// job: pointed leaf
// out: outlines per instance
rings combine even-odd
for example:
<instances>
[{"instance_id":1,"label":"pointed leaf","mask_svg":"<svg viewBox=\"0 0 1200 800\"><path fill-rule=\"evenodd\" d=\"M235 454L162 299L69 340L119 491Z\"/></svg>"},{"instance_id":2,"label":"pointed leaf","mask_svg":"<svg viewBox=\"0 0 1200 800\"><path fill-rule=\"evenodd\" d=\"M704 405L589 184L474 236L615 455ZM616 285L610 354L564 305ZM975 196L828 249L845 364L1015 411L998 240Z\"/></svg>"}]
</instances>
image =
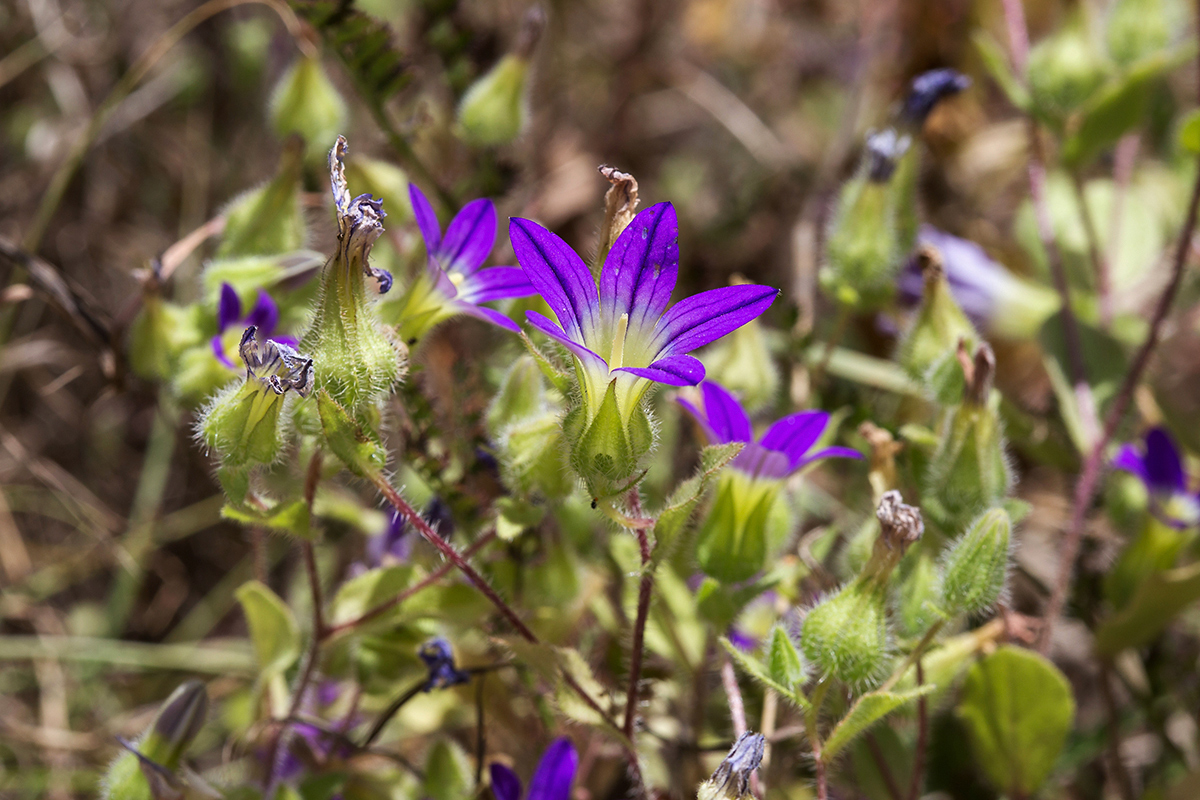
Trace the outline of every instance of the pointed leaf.
<instances>
[{"instance_id":1,"label":"pointed leaf","mask_svg":"<svg viewBox=\"0 0 1200 800\"><path fill-rule=\"evenodd\" d=\"M386 452L376 439L363 431L361 427L327 391L323 389L317 393L318 409L324 434L330 449L353 474L366 478L377 476L386 463Z\"/></svg>"},{"instance_id":2,"label":"pointed leaf","mask_svg":"<svg viewBox=\"0 0 1200 800\"><path fill-rule=\"evenodd\" d=\"M654 531L655 539L658 543L655 554L659 560L670 551L670 547L680 532L685 528L701 498L718 471L727 464L741 451L743 444L738 442L705 447L701 452L700 465L695 474L677 487L669 497L664 508L658 513Z\"/></svg>"},{"instance_id":3,"label":"pointed leaf","mask_svg":"<svg viewBox=\"0 0 1200 800\"><path fill-rule=\"evenodd\" d=\"M1102 623L1097 633L1096 646L1098 654L1110 657L1126 648L1143 646L1157 637L1176 615L1200 599L1200 562L1191 565L1152 575L1142 583L1125 608Z\"/></svg>"},{"instance_id":4,"label":"pointed leaf","mask_svg":"<svg viewBox=\"0 0 1200 800\"><path fill-rule=\"evenodd\" d=\"M333 600L329 622L335 626L358 618L368 611L388 600L410 585L414 568L406 564L386 567L372 569L344 583L339 589Z\"/></svg>"},{"instance_id":5,"label":"pointed leaf","mask_svg":"<svg viewBox=\"0 0 1200 800\"><path fill-rule=\"evenodd\" d=\"M890 713L906 704L934 691L936 687L930 684L925 684L919 688L908 692L890 692L876 691L862 695L835 727L822 747L822 759L827 762L831 760L856 737Z\"/></svg>"},{"instance_id":6,"label":"pointed leaf","mask_svg":"<svg viewBox=\"0 0 1200 800\"><path fill-rule=\"evenodd\" d=\"M805 672L804 664L795 644L782 625L776 625L772 631L766 655L766 670L773 680L781 685L795 687L804 680Z\"/></svg>"},{"instance_id":7,"label":"pointed leaf","mask_svg":"<svg viewBox=\"0 0 1200 800\"><path fill-rule=\"evenodd\" d=\"M282 534L296 536L303 539L312 539L311 517L307 503L301 499L290 503L284 503L266 510L246 506L224 505L221 511L222 518L231 520L247 526L258 527Z\"/></svg>"},{"instance_id":8,"label":"pointed leaf","mask_svg":"<svg viewBox=\"0 0 1200 800\"><path fill-rule=\"evenodd\" d=\"M766 687L774 690L784 698L794 703L803 710L807 711L811 706L806 697L796 688L790 687L776 681L769 672L767 666L755 658L745 653L732 644L727 637L721 637L720 641L722 645L729 654L734 663L738 666L752 678Z\"/></svg>"},{"instance_id":9,"label":"pointed leaf","mask_svg":"<svg viewBox=\"0 0 1200 800\"><path fill-rule=\"evenodd\" d=\"M282 674L299 656L301 649L299 626L290 608L268 587L257 581L249 581L236 590L236 597L243 608L257 660L264 680L273 675Z\"/></svg>"}]
</instances>

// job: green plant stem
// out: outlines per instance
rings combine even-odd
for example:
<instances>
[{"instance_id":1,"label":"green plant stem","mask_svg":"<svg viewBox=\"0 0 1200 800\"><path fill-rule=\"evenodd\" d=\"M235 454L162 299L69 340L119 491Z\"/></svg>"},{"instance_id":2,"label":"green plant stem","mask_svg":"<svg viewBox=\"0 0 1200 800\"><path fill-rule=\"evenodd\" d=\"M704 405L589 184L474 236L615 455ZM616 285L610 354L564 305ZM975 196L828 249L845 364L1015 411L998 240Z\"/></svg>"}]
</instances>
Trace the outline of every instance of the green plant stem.
<instances>
[{"instance_id":1,"label":"green plant stem","mask_svg":"<svg viewBox=\"0 0 1200 800\"><path fill-rule=\"evenodd\" d=\"M806 731L813 754L816 773L816 784L817 800L827 800L828 794L826 771L826 766L822 751L822 742L819 730L819 715L832 681L828 679L822 679L818 683L811 696L811 705L806 716Z\"/></svg>"},{"instance_id":2,"label":"green plant stem","mask_svg":"<svg viewBox=\"0 0 1200 800\"><path fill-rule=\"evenodd\" d=\"M877 691L881 692L889 692L918 661L945 624L945 620L938 620L931 625L922 638L899 666Z\"/></svg>"},{"instance_id":3,"label":"green plant stem","mask_svg":"<svg viewBox=\"0 0 1200 800\"><path fill-rule=\"evenodd\" d=\"M642 796L647 796L645 784L634 746L642 667L644 656L644 642L654 584L653 549L648 533L655 521L645 518L641 505L639 490L636 486L629 493L632 515L631 522L636 520L635 527L631 528L637 537L642 571L639 583L638 599L630 658L630 669L623 729L626 739L632 744L631 765L635 786Z\"/></svg>"},{"instance_id":4,"label":"green plant stem","mask_svg":"<svg viewBox=\"0 0 1200 800\"><path fill-rule=\"evenodd\" d=\"M1113 310L1109 259L1100 246L1099 236L1094 219L1086 202L1083 179L1078 171L1072 170L1071 181L1083 224L1089 257L1095 276L1099 307L1100 326L1106 330L1111 326Z\"/></svg>"},{"instance_id":5,"label":"green plant stem","mask_svg":"<svg viewBox=\"0 0 1200 800\"><path fill-rule=\"evenodd\" d=\"M154 670L174 670L221 675L254 676L256 667L253 653L248 643L243 640L208 641L204 643L158 644L95 637L18 635L0 637L0 662L45 659L104 664L129 669Z\"/></svg>"},{"instance_id":6,"label":"green plant stem","mask_svg":"<svg viewBox=\"0 0 1200 800\"><path fill-rule=\"evenodd\" d=\"M927 699L925 695L921 695L918 699L917 718L918 729L917 734L917 740L907 800L918 800L922 783L926 755L928 735L928 718ZM918 690L924 684L924 673L921 658L916 659L916 683Z\"/></svg>"}]
</instances>

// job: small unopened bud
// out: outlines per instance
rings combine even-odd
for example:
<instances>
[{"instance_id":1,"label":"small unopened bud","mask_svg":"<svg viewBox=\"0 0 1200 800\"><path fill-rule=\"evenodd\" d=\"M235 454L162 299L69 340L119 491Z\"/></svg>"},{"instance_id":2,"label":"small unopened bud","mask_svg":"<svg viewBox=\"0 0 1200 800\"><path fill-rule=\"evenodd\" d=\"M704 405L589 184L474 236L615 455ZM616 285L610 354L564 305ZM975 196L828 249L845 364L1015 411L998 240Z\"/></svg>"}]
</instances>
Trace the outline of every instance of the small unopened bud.
<instances>
[{"instance_id":1,"label":"small unopened bud","mask_svg":"<svg viewBox=\"0 0 1200 800\"><path fill-rule=\"evenodd\" d=\"M911 545L918 541L924 533L924 523L920 509L902 502L900 491L892 490L884 493L877 506L876 517L880 524L880 532L875 541L871 559L863 570L863 575L868 575L880 583L886 582L892 571Z\"/></svg>"},{"instance_id":2,"label":"small unopened bud","mask_svg":"<svg viewBox=\"0 0 1200 800\"><path fill-rule=\"evenodd\" d=\"M758 733L746 732L740 736L727 756L721 763L710 778L699 787L697 800L747 800L753 797L750 790L750 778L763 759L766 742L765 737Z\"/></svg>"},{"instance_id":3,"label":"small unopened bud","mask_svg":"<svg viewBox=\"0 0 1200 800\"><path fill-rule=\"evenodd\" d=\"M494 438L499 436L505 427L518 421L534 416L542 409L545 391L542 374L537 364L531 356L526 355L519 358L510 369L501 383L500 389L487 412L487 423L489 431Z\"/></svg>"},{"instance_id":4,"label":"small unopened bud","mask_svg":"<svg viewBox=\"0 0 1200 800\"><path fill-rule=\"evenodd\" d=\"M1106 35L1109 56L1119 65L1127 66L1146 56L1162 51L1170 41L1174 24L1181 20L1171 18L1179 16L1170 0L1117 0L1110 10Z\"/></svg>"},{"instance_id":5,"label":"small unopened bud","mask_svg":"<svg viewBox=\"0 0 1200 800\"><path fill-rule=\"evenodd\" d=\"M231 201L224 211L225 223L216 259L230 259L248 256L270 256L302 249L305 243L306 228L301 201L301 187L304 149L301 141L293 136L285 147L275 176L266 184L247 192Z\"/></svg>"},{"instance_id":6,"label":"small unopened bud","mask_svg":"<svg viewBox=\"0 0 1200 800\"><path fill-rule=\"evenodd\" d=\"M867 178L874 183L887 183L891 178L899 161L908 151L912 143L911 137L899 134L895 129L890 128L870 134L867 139L865 161Z\"/></svg>"},{"instance_id":7,"label":"small unopened bud","mask_svg":"<svg viewBox=\"0 0 1200 800\"><path fill-rule=\"evenodd\" d=\"M324 71L318 57L300 57L288 69L275 89L270 102L270 116L273 126L280 136L297 133L305 140L308 159L313 160L319 158L345 125L347 110L345 102Z\"/></svg>"},{"instance_id":8,"label":"small unopened bud","mask_svg":"<svg viewBox=\"0 0 1200 800\"><path fill-rule=\"evenodd\" d=\"M533 6L527 14L517 46L488 72L468 89L459 105L458 118L466 139L476 144L488 146L505 144L517 138L527 124L528 114L526 92L531 57L545 24L544 13L539 6Z\"/></svg>"},{"instance_id":9,"label":"small unopened bud","mask_svg":"<svg viewBox=\"0 0 1200 800\"><path fill-rule=\"evenodd\" d=\"M971 347L979 339L975 329L955 300L944 272L940 252L927 245L918 250L918 258L921 264L924 287L920 310L901 342L898 352L898 362L912 378L926 384L939 402L954 403L962 394L963 384L962 373L954 359L956 347L963 343Z\"/></svg>"},{"instance_id":10,"label":"small unopened bud","mask_svg":"<svg viewBox=\"0 0 1200 800\"><path fill-rule=\"evenodd\" d=\"M966 614L975 615L992 608L1002 595L1007 579L1011 534L1011 521L1005 509L997 507L989 510L974 521L963 535L953 542L944 559L941 601L943 610L950 615Z\"/></svg>"},{"instance_id":11,"label":"small unopened bud","mask_svg":"<svg viewBox=\"0 0 1200 800\"><path fill-rule=\"evenodd\" d=\"M634 218L639 201L637 180L634 176L608 165L599 165L598 170L611 184L604 197L605 215L601 228L596 263L598 269L603 263L615 240Z\"/></svg>"},{"instance_id":12,"label":"small unopened bud","mask_svg":"<svg viewBox=\"0 0 1200 800\"><path fill-rule=\"evenodd\" d=\"M150 380L161 380L171 376L180 357L184 351L201 343L203 339L196 317L190 310L165 301L155 290L147 289L141 309L129 329L129 353L130 365L137 376Z\"/></svg>"},{"instance_id":13,"label":"small unopened bud","mask_svg":"<svg viewBox=\"0 0 1200 800\"><path fill-rule=\"evenodd\" d=\"M814 665L822 676L835 678L853 687L864 687L875 683L881 676L889 657L891 645L887 622L887 584L869 579L864 572L810 610L804 620L801 632L801 649L807 661Z\"/></svg>"},{"instance_id":14,"label":"small unopened bud","mask_svg":"<svg viewBox=\"0 0 1200 800\"><path fill-rule=\"evenodd\" d=\"M188 681L177 688L163 704L148 734L139 746L141 754L169 770L174 770L179 764L186 750L205 723L208 705L208 698L205 686L199 681Z\"/></svg>"}]
</instances>

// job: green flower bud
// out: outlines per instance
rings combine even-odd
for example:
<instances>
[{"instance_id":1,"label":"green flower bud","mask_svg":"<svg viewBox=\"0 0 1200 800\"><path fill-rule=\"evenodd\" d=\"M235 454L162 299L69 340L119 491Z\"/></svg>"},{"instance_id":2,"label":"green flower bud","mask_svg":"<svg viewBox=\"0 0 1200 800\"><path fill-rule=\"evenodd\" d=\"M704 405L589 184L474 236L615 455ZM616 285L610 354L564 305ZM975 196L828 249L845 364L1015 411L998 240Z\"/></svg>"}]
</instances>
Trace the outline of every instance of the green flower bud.
<instances>
[{"instance_id":1,"label":"green flower bud","mask_svg":"<svg viewBox=\"0 0 1200 800\"><path fill-rule=\"evenodd\" d=\"M1049 120L1061 123L1067 116L1080 107L1103 82L1106 76L1103 60L1090 39L1087 23L1082 14L1078 13L1054 35L1041 41L1029 53L1028 70L1031 93L1035 109Z\"/></svg>"},{"instance_id":2,"label":"green flower bud","mask_svg":"<svg viewBox=\"0 0 1200 800\"><path fill-rule=\"evenodd\" d=\"M972 324L954 299L942 265L940 253L930 247L924 247L919 254L924 282L924 289L920 309L913 323L901 341L897 354L899 363L911 377L929 386L938 402L955 403L964 390L961 370L955 357L958 344L964 341L969 349L974 349L978 336Z\"/></svg>"},{"instance_id":3,"label":"green flower bud","mask_svg":"<svg viewBox=\"0 0 1200 800\"><path fill-rule=\"evenodd\" d=\"M961 529L982 510L995 505L1009 493L1013 479L1006 456L1002 426L991 390L995 364L990 347L985 343L978 346L973 362L965 357L965 348L960 350L966 386L961 404L946 411L941 428L938 448L929 460L925 477L925 505L941 527L947 530Z\"/></svg>"},{"instance_id":4,"label":"green flower bud","mask_svg":"<svg viewBox=\"0 0 1200 800\"><path fill-rule=\"evenodd\" d=\"M537 494L555 500L565 498L577 485L575 477L564 463L563 451L562 426L557 412L548 411L539 416L524 419L507 427L497 443L497 448L501 456L501 473L505 483L515 493L526 496Z\"/></svg>"},{"instance_id":5,"label":"green flower bud","mask_svg":"<svg viewBox=\"0 0 1200 800\"><path fill-rule=\"evenodd\" d=\"M940 575L934 560L926 553L922 552L914 559L910 559L912 565L907 571L900 585L896 617L899 636L907 638L915 638L920 636L939 618L938 609Z\"/></svg>"},{"instance_id":6,"label":"green flower bud","mask_svg":"<svg viewBox=\"0 0 1200 800\"><path fill-rule=\"evenodd\" d=\"M280 254L300 249L304 246L307 233L301 202L302 160L303 152L302 144L294 139L285 146L276 176L263 186L249 191L230 202L223 213L226 220L216 258L227 259L243 256L260 256Z\"/></svg>"},{"instance_id":7,"label":"green flower bud","mask_svg":"<svg viewBox=\"0 0 1200 800\"><path fill-rule=\"evenodd\" d=\"M584 405L578 405L568 413L563 422L564 439L569 443L569 463L584 480L592 497L597 500L614 497L629 489L636 481L644 459L654 444L654 433L646 410L641 403L633 409L627 422L622 418L616 394L617 380L609 383L600 406L591 419L587 419L588 408Z\"/></svg>"},{"instance_id":8,"label":"green flower bud","mask_svg":"<svg viewBox=\"0 0 1200 800\"><path fill-rule=\"evenodd\" d=\"M514 51L505 56L487 73L470 87L464 95L458 108L458 118L464 137L473 144L488 146L506 144L517 138L527 124L528 114L526 95L531 54L544 26L544 16L540 6L533 6L526 17L520 41Z\"/></svg>"},{"instance_id":9,"label":"green flower bud","mask_svg":"<svg viewBox=\"0 0 1200 800\"><path fill-rule=\"evenodd\" d=\"M199 345L204 340L194 314L187 309L163 300L157 291L148 289L145 294L142 307L129 328L129 354L130 364L135 374L147 380L162 380L172 375L179 358L189 348Z\"/></svg>"},{"instance_id":10,"label":"green flower bud","mask_svg":"<svg viewBox=\"0 0 1200 800\"><path fill-rule=\"evenodd\" d=\"M206 717L208 700L204 685L198 681L189 681L179 686L164 703L153 721L136 744L122 743L128 749L112 763L102 782L102 797L106 800L149 800L153 798L183 796L184 786L176 772L187 749L203 725Z\"/></svg>"},{"instance_id":11,"label":"green flower bud","mask_svg":"<svg viewBox=\"0 0 1200 800\"><path fill-rule=\"evenodd\" d=\"M726 584L747 580L763 570L769 547L768 527L774 506L780 496L782 481L756 478L735 469L723 470L718 480L715 500L698 531L696 551L700 568L707 574Z\"/></svg>"},{"instance_id":12,"label":"green flower bud","mask_svg":"<svg viewBox=\"0 0 1200 800\"><path fill-rule=\"evenodd\" d=\"M765 329L756 318L722 338L701 357L706 369L707 379L719 383L737 394L747 412L752 414L772 404L778 395L780 383L780 373L768 343Z\"/></svg>"},{"instance_id":13,"label":"green flower bud","mask_svg":"<svg viewBox=\"0 0 1200 800\"><path fill-rule=\"evenodd\" d=\"M269 113L273 127L282 138L294 133L299 134L305 141L308 160L316 160L345 125L347 114L346 104L322 68L318 57L299 57L281 78L271 97Z\"/></svg>"},{"instance_id":14,"label":"green flower bud","mask_svg":"<svg viewBox=\"0 0 1200 800\"><path fill-rule=\"evenodd\" d=\"M766 741L763 735L752 732L746 732L739 737L726 757L708 780L701 784L698 790L697 800L751 800L754 796L750 790L750 778L763 759Z\"/></svg>"},{"instance_id":15,"label":"green flower bud","mask_svg":"<svg viewBox=\"0 0 1200 800\"><path fill-rule=\"evenodd\" d=\"M992 608L1003 594L1007 578L1012 524L1008 513L1002 508L997 507L989 510L974 521L962 536L954 541L945 555L942 567L941 605L943 610L950 615L977 615Z\"/></svg>"},{"instance_id":16,"label":"green flower bud","mask_svg":"<svg viewBox=\"0 0 1200 800\"><path fill-rule=\"evenodd\" d=\"M866 155L858 173L843 185L827 232L826 263L819 275L822 288L842 304L859 310L879 308L894 295L896 274L916 242L916 153L910 150L911 138L890 128L868 138Z\"/></svg>"},{"instance_id":17,"label":"green flower bud","mask_svg":"<svg viewBox=\"0 0 1200 800\"><path fill-rule=\"evenodd\" d=\"M287 345L269 340L259 343L254 325L245 330L239 349L241 357L247 368L246 379L239 385L231 386L217 396L202 414L198 427L200 439L219 455L224 466L237 467L273 463L283 450L287 418L283 413L287 393L292 390L304 398L312 387L313 360L305 357Z\"/></svg>"},{"instance_id":18,"label":"green flower bud","mask_svg":"<svg viewBox=\"0 0 1200 800\"><path fill-rule=\"evenodd\" d=\"M1159 52L1167 46L1171 38L1171 32L1181 22L1186 22L1179 13L1179 4L1166 0L1117 0L1110 12L1106 34L1109 55L1118 65L1127 66L1146 56Z\"/></svg>"},{"instance_id":19,"label":"green flower bud","mask_svg":"<svg viewBox=\"0 0 1200 800\"><path fill-rule=\"evenodd\" d=\"M488 410L486 418L489 431L494 438L499 437L505 427L517 421L535 416L544 410L544 389L543 378L539 367L531 356L525 355L517 360L504 377L499 390Z\"/></svg>"},{"instance_id":20,"label":"green flower bud","mask_svg":"<svg viewBox=\"0 0 1200 800\"><path fill-rule=\"evenodd\" d=\"M303 349L313 354L316 364L315 380L342 406L354 416L390 389L402 376L405 348L378 319L374 305L368 302L366 277L376 278L383 293L391 287L392 279L389 273L371 267L369 261L370 248L383 231L381 202L363 194L351 200L346 183L343 160L346 150L346 140L339 136L330 156L331 179L338 224L338 249L323 271L314 317L308 330L301 339Z\"/></svg>"},{"instance_id":21,"label":"green flower bud","mask_svg":"<svg viewBox=\"0 0 1200 800\"><path fill-rule=\"evenodd\" d=\"M1118 558L1114 568L1105 576L1105 593L1113 608L1119 610L1126 606L1143 583L1158 574L1174 567L1180 553L1194 538L1194 532L1174 528L1152 515L1147 515L1144 525Z\"/></svg>"},{"instance_id":22,"label":"green flower bud","mask_svg":"<svg viewBox=\"0 0 1200 800\"><path fill-rule=\"evenodd\" d=\"M880 534L875 542L872 556L858 576L809 611L802 626L801 647L805 658L817 667L823 676L835 678L853 687L864 687L875 683L881 676L890 656L891 639L887 624L887 605L890 575L909 547L921 538L924 528L919 509L902 503L898 491L888 491L882 498L876 512L880 525Z\"/></svg>"}]
</instances>

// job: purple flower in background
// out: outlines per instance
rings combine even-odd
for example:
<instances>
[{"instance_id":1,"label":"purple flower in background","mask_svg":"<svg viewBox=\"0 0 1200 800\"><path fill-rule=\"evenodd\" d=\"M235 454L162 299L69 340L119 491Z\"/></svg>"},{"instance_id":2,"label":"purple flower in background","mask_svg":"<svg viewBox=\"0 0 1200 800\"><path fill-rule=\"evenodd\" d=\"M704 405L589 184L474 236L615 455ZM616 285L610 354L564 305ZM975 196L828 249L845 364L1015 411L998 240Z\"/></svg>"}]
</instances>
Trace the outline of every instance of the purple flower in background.
<instances>
[{"instance_id":1,"label":"purple flower in background","mask_svg":"<svg viewBox=\"0 0 1200 800\"><path fill-rule=\"evenodd\" d=\"M493 249L497 228L497 217L492 201L481 198L468 203L448 225L444 238L432 205L416 185L410 184L410 197L414 215L426 246L426 268L406 294L399 323L400 334L406 341L418 338L443 320L460 313L468 314L515 332L520 330L507 316L479 304L487 302L530 295L535 291L524 273L517 267L506 266L479 269Z\"/></svg>"},{"instance_id":2,"label":"purple flower in background","mask_svg":"<svg viewBox=\"0 0 1200 800\"><path fill-rule=\"evenodd\" d=\"M386 566L386 562L403 562L408 559L411 549L411 538L406 535L407 527L406 520L397 512L393 512L391 519L387 528L383 533L369 538L367 542L366 553L367 562L370 567Z\"/></svg>"},{"instance_id":3,"label":"purple flower in background","mask_svg":"<svg viewBox=\"0 0 1200 800\"><path fill-rule=\"evenodd\" d=\"M272 336L279 321L279 312L276 304L269 294L260 289L256 303L246 316L242 317L242 305L238 294L229 283L222 283L218 302L217 317L218 333L210 340L214 355L221 363L233 370L239 369L227 352L224 335L229 329L236 329L240 332L248 326L255 326L264 338L273 340L293 348L297 346L296 339L284 336L276 337Z\"/></svg>"},{"instance_id":4,"label":"purple flower in background","mask_svg":"<svg viewBox=\"0 0 1200 800\"><path fill-rule=\"evenodd\" d=\"M708 380L702 385L703 409L682 398L677 401L700 423L709 444L743 442L747 444L729 465L734 468L753 477L772 479L782 478L818 460L831 457L862 458L862 454L851 448L834 446L813 451L814 446L829 424L829 414L819 410L802 411L783 418L772 424L758 440L754 440L749 416L731 393L717 383Z\"/></svg>"},{"instance_id":5,"label":"purple flower in background","mask_svg":"<svg viewBox=\"0 0 1200 800\"><path fill-rule=\"evenodd\" d=\"M1163 428L1153 428L1145 434L1143 446L1140 450L1131 444L1124 445L1113 460L1112 467L1132 473L1141 479L1149 492L1152 512L1165 523L1179 529L1196 525L1200 520L1200 497L1189 491L1180 452L1168 433Z\"/></svg>"},{"instance_id":6,"label":"purple flower in background","mask_svg":"<svg viewBox=\"0 0 1200 800\"><path fill-rule=\"evenodd\" d=\"M453 651L448 641L439 636L424 643L418 651L418 655L428 668L428 678L422 690L427 692L467 682L471 676L468 671L458 669L455 665Z\"/></svg>"},{"instance_id":7,"label":"purple flower in background","mask_svg":"<svg viewBox=\"0 0 1200 800\"><path fill-rule=\"evenodd\" d=\"M915 78L911 84L910 91L903 104L900 115L903 120L915 126L920 126L939 102L945 98L959 93L970 87L972 79L952 69L942 68L925 72Z\"/></svg>"},{"instance_id":8,"label":"purple flower in background","mask_svg":"<svg viewBox=\"0 0 1200 800\"><path fill-rule=\"evenodd\" d=\"M1043 322L1059 308L1057 294L1048 288L1022 279L989 257L981 246L972 241L955 236L925 224L919 230L918 245L935 249L940 256L945 275L955 300L972 322L983 331L1014 339L1024 339L1035 335ZM914 257L908 262L898 278L898 294L901 300L914 305L920 301L924 285L919 259Z\"/></svg>"},{"instance_id":9,"label":"purple flower in background","mask_svg":"<svg viewBox=\"0 0 1200 800\"><path fill-rule=\"evenodd\" d=\"M672 204L660 203L640 212L622 232L606 256L598 284L579 255L558 236L531 221L514 217L510 222L510 238L522 269L556 315L558 323L533 310L526 313L530 324L568 349L576 360L588 421L595 417L613 381L621 419L627 422L652 381L676 386L695 385L705 378L704 366L689 353L729 333L762 314L779 294L777 289L756 284L716 288L682 300L668 310L669 299L677 281L679 260L677 219Z\"/></svg>"},{"instance_id":10,"label":"purple flower in background","mask_svg":"<svg viewBox=\"0 0 1200 800\"><path fill-rule=\"evenodd\" d=\"M546 750L530 782L528 793L524 795L524 800L570 800L572 785L578 765L578 755L572 741L566 738L560 738L553 741ZM492 791L497 800L523 800L523 786L515 772L503 764L493 763L489 767Z\"/></svg>"}]
</instances>

